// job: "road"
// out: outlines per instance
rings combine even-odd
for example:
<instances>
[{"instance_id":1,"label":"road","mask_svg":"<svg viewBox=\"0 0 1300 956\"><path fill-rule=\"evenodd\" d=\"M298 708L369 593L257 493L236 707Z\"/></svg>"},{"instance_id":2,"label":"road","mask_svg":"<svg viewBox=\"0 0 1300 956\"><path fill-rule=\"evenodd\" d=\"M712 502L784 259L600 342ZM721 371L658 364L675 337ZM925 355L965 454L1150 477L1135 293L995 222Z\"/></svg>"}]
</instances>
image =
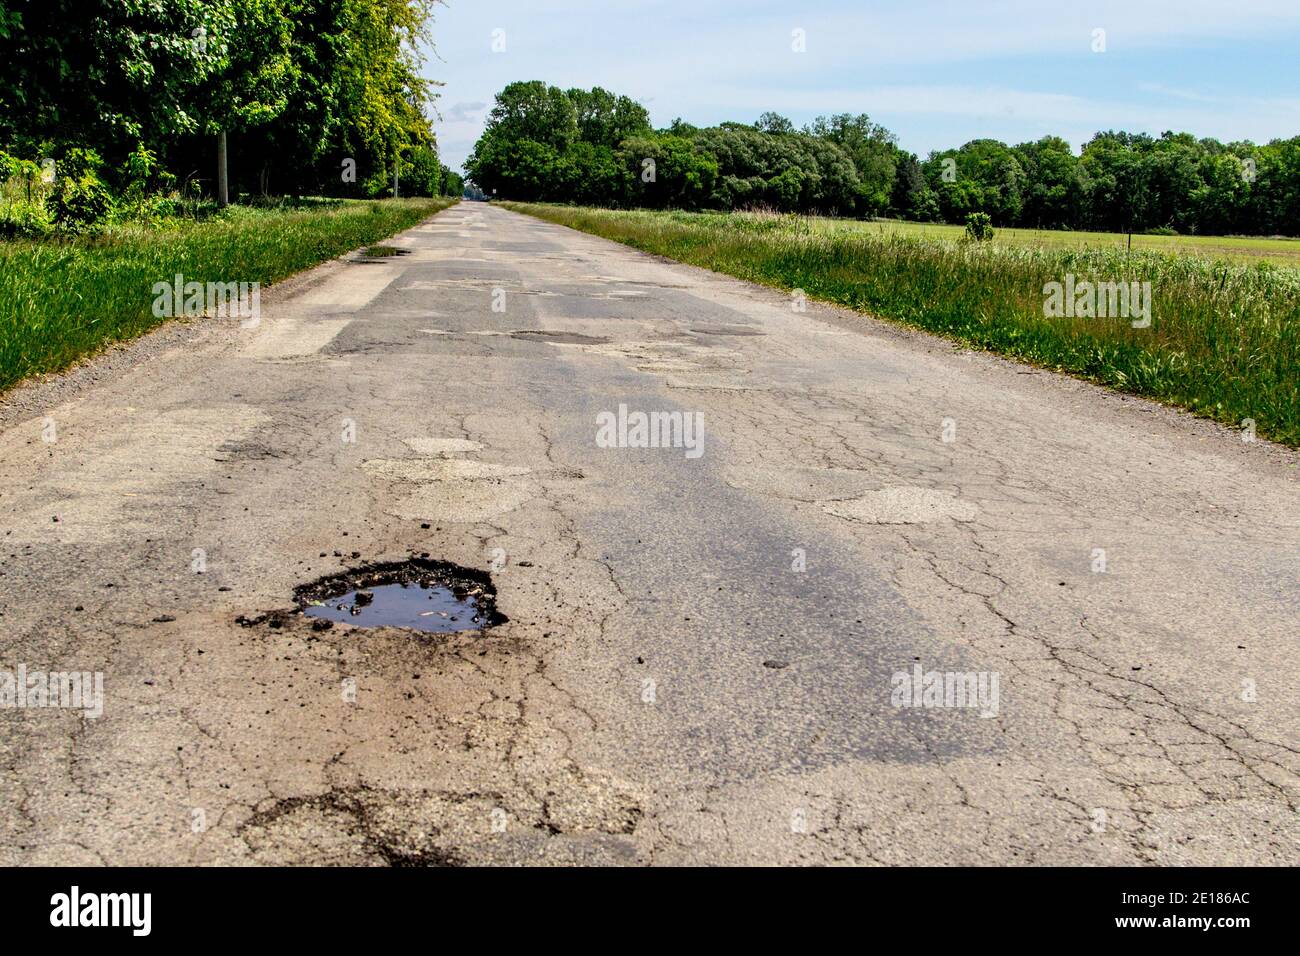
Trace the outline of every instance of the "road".
<instances>
[{"instance_id":1,"label":"road","mask_svg":"<svg viewBox=\"0 0 1300 956\"><path fill-rule=\"evenodd\" d=\"M1295 864L1299 799L1300 455L1159 407L849 313L662 260L486 204L463 203L392 240L408 254L380 261L337 260L268 293L256 328L218 319L171 325L64 378L18 389L0 408L0 669L102 672L103 716L57 707L0 708L0 862L32 864L847 863L878 864ZM492 571L505 623L485 633L426 636L399 629L313 628L294 608L294 588L338 569L415 554ZM598 419L679 411L702 428L691 447L609 447L598 439ZM921 693L930 673L970 676L980 700Z\"/></svg>"}]
</instances>

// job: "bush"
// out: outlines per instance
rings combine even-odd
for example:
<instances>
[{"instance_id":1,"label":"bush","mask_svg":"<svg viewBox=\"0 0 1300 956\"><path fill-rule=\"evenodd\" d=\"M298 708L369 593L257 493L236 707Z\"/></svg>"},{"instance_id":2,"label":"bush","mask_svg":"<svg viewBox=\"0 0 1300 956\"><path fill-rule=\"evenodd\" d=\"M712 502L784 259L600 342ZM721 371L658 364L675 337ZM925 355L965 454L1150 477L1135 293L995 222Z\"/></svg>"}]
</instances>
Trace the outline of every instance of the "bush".
<instances>
[{"instance_id":1,"label":"bush","mask_svg":"<svg viewBox=\"0 0 1300 956\"><path fill-rule=\"evenodd\" d=\"M49 234L52 228L48 214L41 204L19 202L6 206L0 206L0 239L38 238Z\"/></svg>"},{"instance_id":2,"label":"bush","mask_svg":"<svg viewBox=\"0 0 1300 956\"><path fill-rule=\"evenodd\" d=\"M105 185L91 173L76 178L66 175L59 176L52 191L46 202L52 220L59 229L69 232L88 232L96 230L112 208L112 197Z\"/></svg>"},{"instance_id":3,"label":"bush","mask_svg":"<svg viewBox=\"0 0 1300 956\"><path fill-rule=\"evenodd\" d=\"M53 224L63 232L76 233L94 232L113 207L113 197L99 175L100 166L104 165L97 152L76 146L66 148L55 165L55 181L44 202Z\"/></svg>"},{"instance_id":4,"label":"bush","mask_svg":"<svg viewBox=\"0 0 1300 956\"><path fill-rule=\"evenodd\" d=\"M967 240L977 242L990 241L994 235L991 218L988 213L978 212L972 212L967 215L965 221L965 235Z\"/></svg>"},{"instance_id":5,"label":"bush","mask_svg":"<svg viewBox=\"0 0 1300 956\"><path fill-rule=\"evenodd\" d=\"M442 185L442 168L434 151L426 146L413 149L401 168L399 176L399 190L402 196L432 197L439 195Z\"/></svg>"},{"instance_id":6,"label":"bush","mask_svg":"<svg viewBox=\"0 0 1300 956\"><path fill-rule=\"evenodd\" d=\"M374 199L387 197L392 195L392 173L384 167L375 171L359 183L361 195L367 198Z\"/></svg>"},{"instance_id":7,"label":"bush","mask_svg":"<svg viewBox=\"0 0 1300 956\"><path fill-rule=\"evenodd\" d=\"M98 174L103 165L103 161L97 152L92 149L86 149L79 147L68 147L63 151L63 155L57 160L56 169L56 179L71 179L78 180L88 176L98 180Z\"/></svg>"}]
</instances>

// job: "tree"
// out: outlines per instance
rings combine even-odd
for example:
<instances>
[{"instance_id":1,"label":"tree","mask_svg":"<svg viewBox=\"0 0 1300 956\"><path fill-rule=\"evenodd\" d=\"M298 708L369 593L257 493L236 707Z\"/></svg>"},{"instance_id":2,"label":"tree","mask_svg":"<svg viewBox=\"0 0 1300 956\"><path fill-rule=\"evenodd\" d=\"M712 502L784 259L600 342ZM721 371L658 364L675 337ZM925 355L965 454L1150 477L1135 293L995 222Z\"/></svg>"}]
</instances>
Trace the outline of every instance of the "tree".
<instances>
[{"instance_id":1,"label":"tree","mask_svg":"<svg viewBox=\"0 0 1300 956\"><path fill-rule=\"evenodd\" d=\"M885 128L872 122L866 114L853 115L842 113L828 117L818 117L806 129L809 134L832 142L847 153L854 165L859 181L857 212L867 215L878 215L890 207L894 192L898 166L903 157L896 145L896 137Z\"/></svg>"},{"instance_id":2,"label":"tree","mask_svg":"<svg viewBox=\"0 0 1300 956\"><path fill-rule=\"evenodd\" d=\"M444 168L438 159L436 151L428 146L420 146L412 149L401 168L401 193L405 196L437 196L442 194Z\"/></svg>"},{"instance_id":3,"label":"tree","mask_svg":"<svg viewBox=\"0 0 1300 956\"><path fill-rule=\"evenodd\" d=\"M775 135L782 135L794 132L794 125L789 119L774 112L763 112L753 127L759 131Z\"/></svg>"},{"instance_id":4,"label":"tree","mask_svg":"<svg viewBox=\"0 0 1300 956\"><path fill-rule=\"evenodd\" d=\"M105 158L105 177L124 177L120 164L145 149L162 168L187 177L211 168L213 137L228 131L233 183L267 188L275 165L285 185L340 192L339 161L351 157L365 176L384 182L397 153L434 144L425 110L435 85L421 76L421 49L430 44L429 25L433 0L79 0L0 0L0 148L36 157L61 153L68 145L92 148Z\"/></svg>"},{"instance_id":5,"label":"tree","mask_svg":"<svg viewBox=\"0 0 1300 956\"><path fill-rule=\"evenodd\" d=\"M225 52L206 42L207 37L228 29L235 23L234 0L168 0L127 4L111 0L10 0L0 19L0 142L15 150L31 150L44 141L69 141L98 149L110 161L126 155L140 142L157 144L200 129L196 90L225 66Z\"/></svg>"},{"instance_id":6,"label":"tree","mask_svg":"<svg viewBox=\"0 0 1300 956\"><path fill-rule=\"evenodd\" d=\"M1053 135L1012 147L993 139L976 139L958 148L932 152L924 162L899 147L894 135L862 113L818 117L800 132L781 115L765 111L756 123L725 122L703 129L676 118L666 130L650 131L645 111L630 99L600 88L561 90L536 82L511 84L503 90L466 167L476 184L505 197L615 206L736 209L760 204L791 212L903 216L922 221L965 222L970 215L987 216L991 225L1108 230L1167 228L1190 232L1300 232L1300 137L1259 146L1248 143L1223 144L1178 132L1159 137L1111 131L1098 133L1077 156L1066 141Z\"/></svg>"},{"instance_id":7,"label":"tree","mask_svg":"<svg viewBox=\"0 0 1300 956\"><path fill-rule=\"evenodd\" d=\"M691 140L669 134L631 137L624 142L618 153L623 168L633 177L634 187L632 198L635 204L649 207L695 209L707 204L718 176L718 162L707 153L697 148Z\"/></svg>"},{"instance_id":8,"label":"tree","mask_svg":"<svg viewBox=\"0 0 1300 956\"><path fill-rule=\"evenodd\" d=\"M626 96L617 95L598 87L588 90L570 89L565 94L575 107L579 138L584 142L597 146L602 146L614 150L625 138L650 131L649 115L643 106Z\"/></svg>"},{"instance_id":9,"label":"tree","mask_svg":"<svg viewBox=\"0 0 1300 956\"><path fill-rule=\"evenodd\" d=\"M510 83L497 95L495 106L488 116L483 137L490 140L517 142L525 140L548 145L561 152L579 138L578 111L572 100L556 87L551 87L540 81Z\"/></svg>"},{"instance_id":10,"label":"tree","mask_svg":"<svg viewBox=\"0 0 1300 956\"><path fill-rule=\"evenodd\" d=\"M218 204L225 206L228 201L227 137L230 131L243 131L267 125L281 114L287 104L287 90L292 82L295 64L290 50L294 27L280 0L240 0L233 4L233 23L225 24L211 35L204 35L195 41L213 47L219 63L204 85L204 98L210 105L204 131L217 138L217 158Z\"/></svg>"},{"instance_id":11,"label":"tree","mask_svg":"<svg viewBox=\"0 0 1300 956\"><path fill-rule=\"evenodd\" d=\"M1045 136L1037 141L1016 146L1013 151L1025 174L1022 211L1018 221L1039 228L1067 228L1075 224L1085 199L1085 179L1080 175L1079 163L1067 142L1059 137Z\"/></svg>"}]
</instances>

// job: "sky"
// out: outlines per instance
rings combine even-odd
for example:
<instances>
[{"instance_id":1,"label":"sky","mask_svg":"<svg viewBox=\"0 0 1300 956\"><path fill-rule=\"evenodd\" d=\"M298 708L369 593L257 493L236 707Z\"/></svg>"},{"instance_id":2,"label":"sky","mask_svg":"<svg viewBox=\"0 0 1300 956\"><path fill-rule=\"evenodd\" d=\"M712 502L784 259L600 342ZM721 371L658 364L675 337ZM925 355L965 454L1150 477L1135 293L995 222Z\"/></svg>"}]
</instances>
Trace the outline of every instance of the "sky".
<instances>
[{"instance_id":1,"label":"sky","mask_svg":"<svg viewBox=\"0 0 1300 956\"><path fill-rule=\"evenodd\" d=\"M434 126L444 163L458 169L480 134L496 93L510 81L539 79L562 88L600 86L643 103L657 128L679 117L700 127L727 121L751 122L770 109L802 125L821 114L866 113L896 134L902 147L921 156L986 136L1014 144L1054 133L1078 148L1101 129L1159 134L1169 129L1230 142L1300 135L1300 0L965 0L818 0L804 3L745 0L446 0L435 12L436 51L426 59L424 74L443 83Z\"/></svg>"}]
</instances>

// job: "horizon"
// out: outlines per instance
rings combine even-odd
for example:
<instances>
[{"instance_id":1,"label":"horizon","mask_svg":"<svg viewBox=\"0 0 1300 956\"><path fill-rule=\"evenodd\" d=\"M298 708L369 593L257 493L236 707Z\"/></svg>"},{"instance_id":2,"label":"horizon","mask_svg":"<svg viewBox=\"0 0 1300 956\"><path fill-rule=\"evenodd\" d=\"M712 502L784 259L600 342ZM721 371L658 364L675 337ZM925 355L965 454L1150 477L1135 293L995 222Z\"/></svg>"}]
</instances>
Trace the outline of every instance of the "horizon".
<instances>
[{"instance_id":1,"label":"horizon","mask_svg":"<svg viewBox=\"0 0 1300 956\"><path fill-rule=\"evenodd\" d=\"M783 11L770 2L741 3L726 0L702 12L676 0L634 0L612 18L593 0L560 0L543 11L511 0L481 8L449 0L435 10L436 54L429 57L423 73L442 83L434 126L442 162L459 171L481 133L496 94L510 82L540 80L563 89L601 87L644 104L656 129L666 127L676 118L703 128L726 122L753 123L764 111L775 111L801 128L818 115L865 113L896 135L900 147L920 157L985 137L1013 144L1059 135L1077 152L1098 132L1185 133L1226 143L1247 140L1259 144L1300 134L1300 105L1294 51L1300 36L1300 8L1273 0L1247 0L1230 8L1200 0L1149 3L1137 10L1106 0L1085 13L1060 3L1052 10L1018 0L989 13L948 1L907 5L894 0L869 13L833 0L812 11Z\"/></svg>"}]
</instances>

